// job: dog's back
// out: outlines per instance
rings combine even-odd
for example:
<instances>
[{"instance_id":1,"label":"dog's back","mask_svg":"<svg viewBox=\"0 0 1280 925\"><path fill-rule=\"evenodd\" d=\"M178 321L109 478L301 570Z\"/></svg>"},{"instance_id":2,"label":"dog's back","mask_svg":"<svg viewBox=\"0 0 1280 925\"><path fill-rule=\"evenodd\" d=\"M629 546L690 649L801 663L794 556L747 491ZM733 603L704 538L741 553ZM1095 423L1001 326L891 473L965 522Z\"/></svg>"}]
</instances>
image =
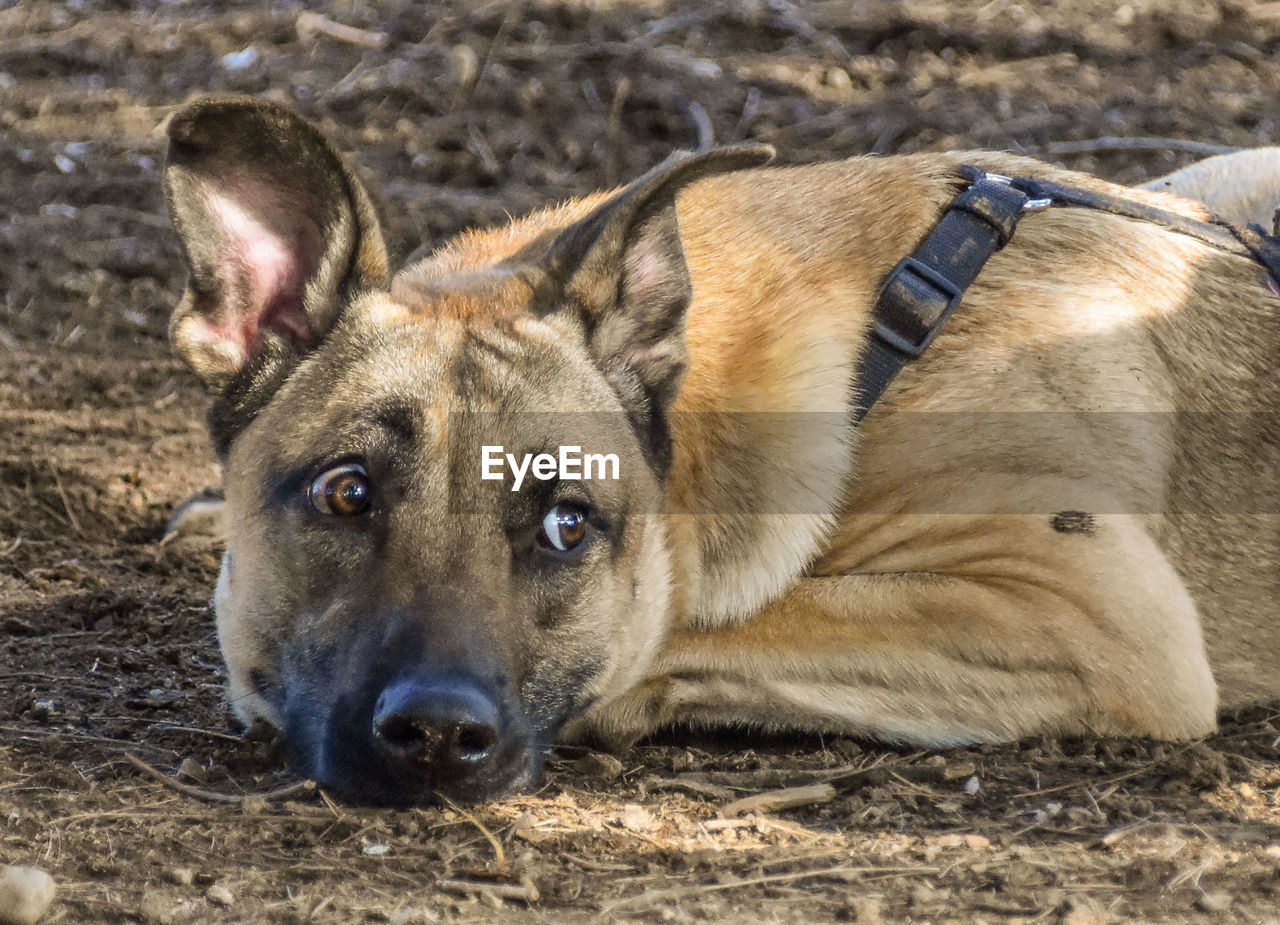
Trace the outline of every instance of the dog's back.
<instances>
[{"instance_id":1,"label":"dog's back","mask_svg":"<svg viewBox=\"0 0 1280 925\"><path fill-rule=\"evenodd\" d=\"M1224 705L1280 695L1280 516L1272 501L1280 460L1280 391L1273 372L1280 353L1280 306L1259 265L1154 225L1086 209L1056 209L1024 219L1010 245L993 257L938 341L900 377L900 389L864 423L858 471L840 527L829 535L817 568L826 574L862 570L870 565L862 546L868 522L894 505L896 517L999 513L1045 516L1070 511L1064 531L1097 515L1128 515L1145 525L1195 599ZM678 406L701 409L728 393L738 408L834 410L848 399L813 371L851 363L865 332L826 310L804 314L806 287L812 304L868 299L877 280L924 235L953 189L946 184L956 164L970 162L1004 174L1031 175L1138 198L1197 219L1210 214L1196 203L1126 190L1020 158L964 155L874 159L708 179L685 194L681 226L697 292L688 321L694 371ZM757 371L743 376L756 339L776 335L811 361L787 379ZM1259 212L1260 197L1235 190L1224 199L1246 218ZM958 498L953 480L982 478L990 477L989 497L977 488ZM778 291L788 292L791 311L778 317ZM1023 475L1056 473L1037 490ZM1202 182L1192 191L1211 200L1213 189ZM744 246L725 249L726 237Z\"/></svg>"}]
</instances>

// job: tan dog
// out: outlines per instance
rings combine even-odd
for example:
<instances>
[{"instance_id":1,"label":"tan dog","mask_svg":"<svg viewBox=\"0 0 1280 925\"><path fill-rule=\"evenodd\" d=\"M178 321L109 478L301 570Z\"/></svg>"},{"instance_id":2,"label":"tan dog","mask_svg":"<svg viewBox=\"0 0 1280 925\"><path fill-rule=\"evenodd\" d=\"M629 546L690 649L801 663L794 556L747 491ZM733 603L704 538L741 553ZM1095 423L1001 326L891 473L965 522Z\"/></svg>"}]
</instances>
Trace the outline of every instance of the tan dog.
<instances>
[{"instance_id":1,"label":"tan dog","mask_svg":"<svg viewBox=\"0 0 1280 925\"><path fill-rule=\"evenodd\" d=\"M318 131L275 105L217 100L191 106L173 118L166 190L192 275L172 328L177 349L218 393L210 421L225 468L228 546L215 606L237 714L279 726L303 771L344 794L375 801L486 797L531 781L549 742L589 732L622 742L674 721L833 731L933 746L1085 731L1183 738L1211 731L1217 706L1280 695L1280 524L1268 505L1280 466L1279 390L1280 308L1254 263L1154 225L1078 208L1024 216L1012 242L992 258L935 344L901 374L860 425L848 413L873 301L889 269L916 246L958 191L959 164L1127 195L1193 217L1204 207L1158 193L1125 191L1026 159L991 154L921 155L761 170L762 148L725 149L669 161L622 190L570 202L493 231L468 233L390 278L377 220L361 187ZM1280 159L1268 152L1243 181L1177 173L1166 184L1230 206L1239 218L1269 215ZM595 476L564 467L563 447L599 461Z\"/></svg>"}]
</instances>

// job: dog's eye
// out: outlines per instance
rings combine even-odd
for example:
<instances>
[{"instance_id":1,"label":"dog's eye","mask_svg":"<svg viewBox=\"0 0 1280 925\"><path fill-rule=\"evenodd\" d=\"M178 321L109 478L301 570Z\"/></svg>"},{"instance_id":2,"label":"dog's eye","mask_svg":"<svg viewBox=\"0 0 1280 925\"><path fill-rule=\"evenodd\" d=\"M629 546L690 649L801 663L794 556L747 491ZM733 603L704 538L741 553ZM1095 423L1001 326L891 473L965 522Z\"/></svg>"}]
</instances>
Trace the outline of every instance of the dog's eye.
<instances>
[{"instance_id":1,"label":"dog's eye","mask_svg":"<svg viewBox=\"0 0 1280 925\"><path fill-rule=\"evenodd\" d=\"M586 536L588 524L588 511L581 506L569 503L560 503L550 508L542 520L537 540L541 545L566 553L578 546Z\"/></svg>"},{"instance_id":2,"label":"dog's eye","mask_svg":"<svg viewBox=\"0 0 1280 925\"><path fill-rule=\"evenodd\" d=\"M345 517L361 514L368 508L371 498L371 483L363 467L355 462L331 468L320 474L312 481L309 492L309 498L315 509L324 514Z\"/></svg>"}]
</instances>

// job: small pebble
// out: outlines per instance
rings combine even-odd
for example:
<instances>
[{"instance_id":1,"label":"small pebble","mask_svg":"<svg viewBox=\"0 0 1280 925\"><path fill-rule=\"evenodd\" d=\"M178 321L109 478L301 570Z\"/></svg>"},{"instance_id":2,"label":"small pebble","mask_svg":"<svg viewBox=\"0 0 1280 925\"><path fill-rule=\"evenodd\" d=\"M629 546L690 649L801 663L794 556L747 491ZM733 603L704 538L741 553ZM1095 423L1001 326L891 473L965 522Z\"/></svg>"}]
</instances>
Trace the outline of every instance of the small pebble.
<instances>
[{"instance_id":1,"label":"small pebble","mask_svg":"<svg viewBox=\"0 0 1280 925\"><path fill-rule=\"evenodd\" d=\"M214 884L207 889L205 895L210 902L223 907L231 907L235 902L234 895L225 887L219 884Z\"/></svg>"},{"instance_id":2,"label":"small pebble","mask_svg":"<svg viewBox=\"0 0 1280 925\"><path fill-rule=\"evenodd\" d=\"M477 76L479 68L479 58L475 51L465 44L460 44L451 48L449 55L449 62L451 74L454 80L459 86L468 87Z\"/></svg>"},{"instance_id":3,"label":"small pebble","mask_svg":"<svg viewBox=\"0 0 1280 925\"><path fill-rule=\"evenodd\" d=\"M43 216L51 216L70 219L74 219L78 214L79 210L70 204L54 202L56 203L47 203L41 206L40 213Z\"/></svg>"},{"instance_id":4,"label":"small pebble","mask_svg":"<svg viewBox=\"0 0 1280 925\"><path fill-rule=\"evenodd\" d=\"M842 68L834 67L828 70L826 74L826 85L842 91L847 91L852 90L853 86L852 80L848 72Z\"/></svg>"},{"instance_id":5,"label":"small pebble","mask_svg":"<svg viewBox=\"0 0 1280 925\"><path fill-rule=\"evenodd\" d=\"M200 764L190 757L183 759L176 772L178 776L197 782L203 783L206 778L205 770Z\"/></svg>"},{"instance_id":6,"label":"small pebble","mask_svg":"<svg viewBox=\"0 0 1280 925\"><path fill-rule=\"evenodd\" d=\"M1067 894L1058 908L1060 914L1059 925L1105 925L1110 918L1102 908L1100 904L1093 900L1078 894Z\"/></svg>"},{"instance_id":7,"label":"small pebble","mask_svg":"<svg viewBox=\"0 0 1280 925\"><path fill-rule=\"evenodd\" d=\"M910 908L918 910L936 903L939 897L938 892L927 884L921 883L911 888L908 895L908 901Z\"/></svg>"},{"instance_id":8,"label":"small pebble","mask_svg":"<svg viewBox=\"0 0 1280 925\"><path fill-rule=\"evenodd\" d=\"M250 46L240 51L226 54L220 60L223 67L230 71L238 71L246 69L256 63L259 58L259 54L255 47Z\"/></svg>"},{"instance_id":9,"label":"small pebble","mask_svg":"<svg viewBox=\"0 0 1280 925\"><path fill-rule=\"evenodd\" d=\"M969 778L976 777L976 766L973 762L965 761L960 761L956 762L948 762L941 772L942 781L951 781L964 779L967 781Z\"/></svg>"},{"instance_id":10,"label":"small pebble","mask_svg":"<svg viewBox=\"0 0 1280 925\"><path fill-rule=\"evenodd\" d=\"M44 871L37 868L18 866L9 866L0 871L0 924L5 925L34 925L46 912L53 900L56 888L53 879Z\"/></svg>"},{"instance_id":11,"label":"small pebble","mask_svg":"<svg viewBox=\"0 0 1280 925\"><path fill-rule=\"evenodd\" d=\"M189 868L181 867L169 869L166 873L166 878L172 883L181 886L190 886L194 883L195 877L194 871Z\"/></svg>"},{"instance_id":12,"label":"small pebble","mask_svg":"<svg viewBox=\"0 0 1280 925\"><path fill-rule=\"evenodd\" d=\"M145 891L140 901L138 912L139 919L146 925L174 925L177 921L176 908L173 902L163 894L151 891Z\"/></svg>"},{"instance_id":13,"label":"small pebble","mask_svg":"<svg viewBox=\"0 0 1280 925\"><path fill-rule=\"evenodd\" d=\"M883 922L882 911L882 905L880 899L872 897L848 899L846 907L849 918L853 921L863 923L867 925L879 925Z\"/></svg>"},{"instance_id":14,"label":"small pebble","mask_svg":"<svg viewBox=\"0 0 1280 925\"><path fill-rule=\"evenodd\" d=\"M1233 898L1230 893L1223 891L1217 891L1204 894L1198 897L1194 905L1201 911L1213 914L1225 913L1232 906Z\"/></svg>"},{"instance_id":15,"label":"small pebble","mask_svg":"<svg viewBox=\"0 0 1280 925\"><path fill-rule=\"evenodd\" d=\"M980 779L975 775L969 777L965 782L963 786L963 792L968 795L974 795L978 793L980 789Z\"/></svg>"},{"instance_id":16,"label":"small pebble","mask_svg":"<svg viewBox=\"0 0 1280 925\"><path fill-rule=\"evenodd\" d=\"M410 908L400 910L392 914L389 919L390 925L425 925L439 921L439 916L430 910Z\"/></svg>"},{"instance_id":17,"label":"small pebble","mask_svg":"<svg viewBox=\"0 0 1280 925\"><path fill-rule=\"evenodd\" d=\"M644 832L654 828L654 820L650 811L639 804L624 804L616 818L624 828L636 832Z\"/></svg>"}]
</instances>

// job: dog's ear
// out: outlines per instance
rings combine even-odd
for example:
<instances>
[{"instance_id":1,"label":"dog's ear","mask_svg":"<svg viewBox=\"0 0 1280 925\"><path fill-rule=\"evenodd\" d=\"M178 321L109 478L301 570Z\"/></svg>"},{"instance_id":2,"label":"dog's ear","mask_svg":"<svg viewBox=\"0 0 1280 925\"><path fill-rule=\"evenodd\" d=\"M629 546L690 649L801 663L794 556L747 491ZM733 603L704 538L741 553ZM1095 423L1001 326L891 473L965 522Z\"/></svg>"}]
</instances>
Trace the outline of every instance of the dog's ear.
<instances>
[{"instance_id":1,"label":"dog's ear","mask_svg":"<svg viewBox=\"0 0 1280 925\"><path fill-rule=\"evenodd\" d=\"M764 165L773 158L773 149L766 145L741 145L698 153L678 152L610 198L557 236L544 257L549 276L562 288L561 300L581 311L591 353L622 396L632 415L662 416L675 398L686 364L684 321L692 293L676 216L676 195L687 185L708 175Z\"/></svg>"},{"instance_id":2,"label":"dog's ear","mask_svg":"<svg viewBox=\"0 0 1280 925\"><path fill-rule=\"evenodd\" d=\"M170 327L175 349L211 387L222 388L256 356L270 350L300 353L313 346L334 324L343 306L356 292L386 284L387 257L376 215L366 192L319 129L276 104L254 99L210 99L191 104L171 118L164 184L170 212L191 271L187 288Z\"/></svg>"}]
</instances>

